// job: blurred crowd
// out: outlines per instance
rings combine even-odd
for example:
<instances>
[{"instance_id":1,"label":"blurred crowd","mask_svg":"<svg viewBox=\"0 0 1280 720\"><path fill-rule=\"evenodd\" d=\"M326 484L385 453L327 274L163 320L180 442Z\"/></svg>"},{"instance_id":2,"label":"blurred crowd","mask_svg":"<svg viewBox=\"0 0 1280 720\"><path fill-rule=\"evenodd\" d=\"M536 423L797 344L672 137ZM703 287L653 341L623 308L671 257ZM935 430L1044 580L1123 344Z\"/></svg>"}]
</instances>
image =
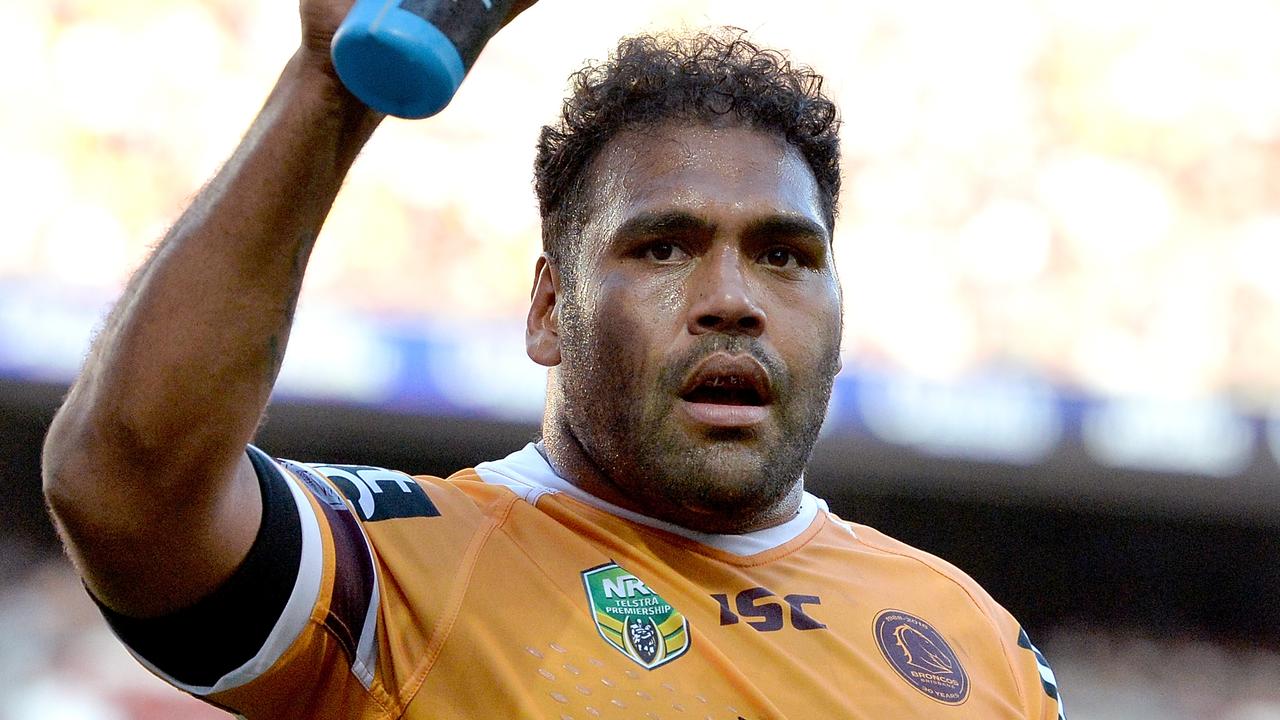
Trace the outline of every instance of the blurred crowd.
<instances>
[{"instance_id":1,"label":"blurred crowd","mask_svg":"<svg viewBox=\"0 0 1280 720\"><path fill-rule=\"evenodd\" d=\"M0 685L0 720L227 720L231 717L165 685L136 662L110 632L65 558L28 557L15 568L15 554L23 550L6 544L1 548L7 557L7 574L0 575L0 669L7 681Z\"/></svg>"},{"instance_id":2,"label":"blurred crowd","mask_svg":"<svg viewBox=\"0 0 1280 720\"><path fill-rule=\"evenodd\" d=\"M0 581L0 670L7 682L0 684L0 720L226 720L229 716L172 689L142 669L110 633L64 558L31 559L9 584ZM1038 643L1053 665L1072 720L1280 720L1280 653L1259 648L1218 646L1209 641L1185 637L1156 637L1109 628L1074 629L1038 633ZM15 549L5 548L11 558Z\"/></svg>"},{"instance_id":3,"label":"blurred crowd","mask_svg":"<svg viewBox=\"0 0 1280 720\"><path fill-rule=\"evenodd\" d=\"M530 168L538 126L554 119L567 76L586 59L603 57L619 35L642 29L733 23L822 71L843 110L846 182L835 247L846 294L846 364L884 368L944 382L996 367L1101 395L1226 398L1251 411L1269 411L1280 388L1280 54L1278 0L1127 0L794 0L784 15L768 0L636 0L599 10L599 0L547 0L492 43L451 109L429 122L390 121L357 163L314 257L302 302L311 307L448 323L522 317L539 240ZM296 3L229 0L7 0L1 4L0 194L6 201L0 247L0 312L34 302L103 305L234 146L297 41ZM156 682L114 641L63 560L38 558L6 545L0 556L0 720L137 720L226 717ZM1202 639L1076 628L1038 637L1060 676L1072 720L1280 720L1280 655L1264 649L1217 646ZM0 351L19 346L19 339L0 336Z\"/></svg>"},{"instance_id":4,"label":"blurred crowd","mask_svg":"<svg viewBox=\"0 0 1280 720\"><path fill-rule=\"evenodd\" d=\"M1204 639L1181 637L1158 637L1106 628L1066 629L1048 635L1045 650L1061 684L1070 720L1145 720L1152 717L1167 720L1280 720L1280 655L1272 650L1253 647L1223 647Z\"/></svg>"},{"instance_id":5,"label":"blurred crowd","mask_svg":"<svg viewBox=\"0 0 1280 720\"><path fill-rule=\"evenodd\" d=\"M767 0L643 0L600 11L595 0L548 0L493 42L452 108L430 122L390 122L359 162L315 253L304 304L334 304L384 316L457 320L522 316L539 237L529 168L538 126L554 118L567 75L587 58L603 56L619 34L642 29L733 23L824 72L845 116L846 190L836 243L847 298L846 351L852 361L944 381L996 366L1093 393L1232 398L1255 411L1268 409L1280 382L1280 129L1279 3L1274 0L1189 1L1017 0L799 0L783 15ZM200 0L16 0L0 5L1 46L0 193L11 199L0 256L0 292L10 297L39 285L57 287L57 297L110 296L233 146L296 43L296 4Z\"/></svg>"}]
</instances>

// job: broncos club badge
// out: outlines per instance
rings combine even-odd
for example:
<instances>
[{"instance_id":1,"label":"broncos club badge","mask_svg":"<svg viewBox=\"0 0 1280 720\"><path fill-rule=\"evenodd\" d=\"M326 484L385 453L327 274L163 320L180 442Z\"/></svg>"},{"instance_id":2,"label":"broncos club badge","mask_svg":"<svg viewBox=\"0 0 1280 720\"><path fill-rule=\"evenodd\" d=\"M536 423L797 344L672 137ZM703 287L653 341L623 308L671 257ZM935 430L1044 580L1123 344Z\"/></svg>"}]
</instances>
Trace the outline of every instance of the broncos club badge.
<instances>
[{"instance_id":1,"label":"broncos club badge","mask_svg":"<svg viewBox=\"0 0 1280 720\"><path fill-rule=\"evenodd\" d=\"M690 646L688 623L683 615L642 581L613 562L581 572L593 620L600 635L607 643L644 668L651 670L674 660L684 654Z\"/></svg>"},{"instance_id":2,"label":"broncos club badge","mask_svg":"<svg viewBox=\"0 0 1280 720\"><path fill-rule=\"evenodd\" d=\"M875 634L878 646L886 660L902 678L923 694L939 702L950 705L959 705L967 699L970 681L956 654L941 635L926 621L902 611L889 609L878 614L875 620Z\"/></svg>"}]
</instances>

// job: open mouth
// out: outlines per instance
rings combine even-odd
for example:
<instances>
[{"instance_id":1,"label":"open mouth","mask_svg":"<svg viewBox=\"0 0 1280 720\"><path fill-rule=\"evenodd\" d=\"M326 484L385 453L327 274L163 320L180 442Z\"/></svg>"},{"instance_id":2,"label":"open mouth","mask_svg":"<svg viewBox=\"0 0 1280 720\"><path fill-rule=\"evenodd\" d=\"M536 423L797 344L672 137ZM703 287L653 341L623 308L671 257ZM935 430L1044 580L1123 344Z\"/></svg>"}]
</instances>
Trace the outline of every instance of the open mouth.
<instances>
[{"instance_id":1,"label":"open mouth","mask_svg":"<svg viewBox=\"0 0 1280 720\"><path fill-rule=\"evenodd\" d=\"M740 405L757 406L766 404L759 388L749 378L739 375L715 375L701 380L690 390L681 396L687 402L727 405Z\"/></svg>"},{"instance_id":2,"label":"open mouth","mask_svg":"<svg viewBox=\"0 0 1280 720\"><path fill-rule=\"evenodd\" d=\"M768 405L772 402L772 389L769 377L761 364L750 356L715 353L699 363L688 376L679 393L686 416L696 423L705 426L746 428L763 422L769 415Z\"/></svg>"}]
</instances>

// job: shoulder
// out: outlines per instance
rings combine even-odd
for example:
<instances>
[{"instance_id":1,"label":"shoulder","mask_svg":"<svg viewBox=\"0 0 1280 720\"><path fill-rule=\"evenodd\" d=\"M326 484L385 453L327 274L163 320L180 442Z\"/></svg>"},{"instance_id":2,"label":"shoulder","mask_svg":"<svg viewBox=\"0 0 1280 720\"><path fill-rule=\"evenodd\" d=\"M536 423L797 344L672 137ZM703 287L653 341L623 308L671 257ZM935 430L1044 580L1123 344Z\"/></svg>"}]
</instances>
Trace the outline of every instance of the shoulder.
<instances>
[{"instance_id":1,"label":"shoulder","mask_svg":"<svg viewBox=\"0 0 1280 720\"><path fill-rule=\"evenodd\" d=\"M1016 618L976 581L954 564L867 526L847 522L832 516L833 521L850 529L862 548L887 562L893 569L888 573L895 587L881 598L894 603L879 613L878 618L906 617L908 622L926 629L926 634L939 632L957 641L957 646L975 667L985 667L1011 681L1009 697L1017 697L1028 718L1064 719L1055 678L1044 657L1034 646Z\"/></svg>"},{"instance_id":2,"label":"shoulder","mask_svg":"<svg viewBox=\"0 0 1280 720\"><path fill-rule=\"evenodd\" d=\"M955 585L970 595L981 605L994 604L990 596L972 577L955 565L937 556L889 536L869 526L852 523L832 517L835 522L846 525L858 539L860 543L872 551L888 556L900 558L906 567L912 567L920 576Z\"/></svg>"},{"instance_id":3,"label":"shoulder","mask_svg":"<svg viewBox=\"0 0 1280 720\"><path fill-rule=\"evenodd\" d=\"M875 575L881 584L880 598L892 607L901 610L913 607L947 619L975 638L985 637L994 642L1005 656L1015 652L1021 629L1016 619L975 580L954 564L867 526L844 521L832 516L832 521L845 525L853 534L863 552L870 553L875 559Z\"/></svg>"}]
</instances>

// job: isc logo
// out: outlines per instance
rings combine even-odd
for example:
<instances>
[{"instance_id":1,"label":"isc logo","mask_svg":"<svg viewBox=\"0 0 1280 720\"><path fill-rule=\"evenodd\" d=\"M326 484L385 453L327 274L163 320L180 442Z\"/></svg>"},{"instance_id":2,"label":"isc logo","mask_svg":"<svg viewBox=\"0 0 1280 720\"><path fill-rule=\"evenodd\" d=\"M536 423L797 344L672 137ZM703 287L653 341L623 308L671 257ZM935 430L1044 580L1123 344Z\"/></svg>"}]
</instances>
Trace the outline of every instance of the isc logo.
<instances>
[{"instance_id":1,"label":"isc logo","mask_svg":"<svg viewBox=\"0 0 1280 720\"><path fill-rule=\"evenodd\" d=\"M639 595L650 596L654 594L640 579L630 575L624 575L616 578L604 578L602 583L604 592L606 598L629 598Z\"/></svg>"},{"instance_id":2,"label":"isc logo","mask_svg":"<svg viewBox=\"0 0 1280 720\"><path fill-rule=\"evenodd\" d=\"M400 518L423 517L435 517L441 514L415 481L405 474L372 467L344 465L316 465L313 469L327 476L342 493L349 498L365 521L376 521Z\"/></svg>"},{"instance_id":3,"label":"isc logo","mask_svg":"<svg viewBox=\"0 0 1280 720\"><path fill-rule=\"evenodd\" d=\"M727 594L711 594L720 607L720 626L733 625L745 620L747 625L760 632L771 632L783 629L786 625L786 616L782 604L772 600L778 596L762 587L752 587L737 593L732 606ZM804 609L804 605L821 605L821 600L818 596L802 594L787 594L781 598L790 611L790 626L797 630L824 629L828 627L814 618Z\"/></svg>"}]
</instances>

